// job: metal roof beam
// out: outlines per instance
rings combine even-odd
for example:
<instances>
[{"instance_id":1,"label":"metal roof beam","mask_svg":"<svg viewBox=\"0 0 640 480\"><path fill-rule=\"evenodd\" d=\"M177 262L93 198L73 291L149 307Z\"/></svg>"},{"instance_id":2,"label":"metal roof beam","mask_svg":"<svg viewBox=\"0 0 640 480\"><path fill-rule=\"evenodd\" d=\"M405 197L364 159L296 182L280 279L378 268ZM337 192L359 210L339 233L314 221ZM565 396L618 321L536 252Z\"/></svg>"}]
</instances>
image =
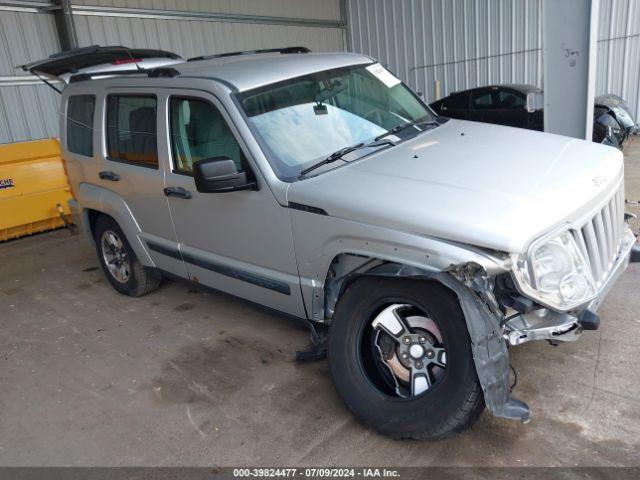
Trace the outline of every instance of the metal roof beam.
<instances>
[{"instance_id":1,"label":"metal roof beam","mask_svg":"<svg viewBox=\"0 0 640 480\"><path fill-rule=\"evenodd\" d=\"M255 15L224 13L151 9L85 5L72 5L73 14L80 16L103 16L158 19L171 20L204 21L240 23L267 24L329 28L346 28L345 19L334 20L286 17Z\"/></svg>"}]
</instances>

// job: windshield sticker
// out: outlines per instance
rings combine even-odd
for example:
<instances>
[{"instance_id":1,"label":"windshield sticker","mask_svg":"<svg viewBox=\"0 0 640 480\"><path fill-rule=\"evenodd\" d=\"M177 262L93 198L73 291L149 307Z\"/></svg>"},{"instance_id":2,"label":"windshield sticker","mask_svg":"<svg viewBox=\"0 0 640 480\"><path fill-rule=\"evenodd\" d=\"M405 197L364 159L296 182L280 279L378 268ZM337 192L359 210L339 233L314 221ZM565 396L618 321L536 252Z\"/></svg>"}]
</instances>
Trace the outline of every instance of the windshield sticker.
<instances>
[{"instance_id":1,"label":"windshield sticker","mask_svg":"<svg viewBox=\"0 0 640 480\"><path fill-rule=\"evenodd\" d=\"M11 188L15 186L12 178L6 178L4 179L0 178L0 190L5 189Z\"/></svg>"},{"instance_id":2,"label":"windshield sticker","mask_svg":"<svg viewBox=\"0 0 640 480\"><path fill-rule=\"evenodd\" d=\"M384 68L380 63L376 63L365 68L371 73L379 80L383 83L389 88L391 88L401 83L401 80L396 77L390 72Z\"/></svg>"}]
</instances>

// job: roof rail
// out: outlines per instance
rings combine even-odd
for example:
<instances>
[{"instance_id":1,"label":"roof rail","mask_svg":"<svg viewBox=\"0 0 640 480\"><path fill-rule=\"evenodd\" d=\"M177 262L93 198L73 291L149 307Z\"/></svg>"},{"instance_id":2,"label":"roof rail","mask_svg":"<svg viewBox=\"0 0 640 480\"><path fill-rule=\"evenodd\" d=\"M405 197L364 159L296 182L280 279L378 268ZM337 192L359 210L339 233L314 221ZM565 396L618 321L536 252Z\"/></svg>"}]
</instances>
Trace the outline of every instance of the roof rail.
<instances>
[{"instance_id":1,"label":"roof rail","mask_svg":"<svg viewBox=\"0 0 640 480\"><path fill-rule=\"evenodd\" d=\"M188 59L188 62L235 56L270 53L293 54L308 53L312 52L309 48L301 46L292 46L290 47L265 49L231 52L216 54L193 57Z\"/></svg>"},{"instance_id":2,"label":"roof rail","mask_svg":"<svg viewBox=\"0 0 640 480\"><path fill-rule=\"evenodd\" d=\"M90 80L96 77L116 76L127 75L145 75L150 78L161 78L174 77L179 75L179 71L170 67L159 67L150 69L124 70L102 71L91 73L82 73L71 76L68 83L72 83Z\"/></svg>"}]
</instances>

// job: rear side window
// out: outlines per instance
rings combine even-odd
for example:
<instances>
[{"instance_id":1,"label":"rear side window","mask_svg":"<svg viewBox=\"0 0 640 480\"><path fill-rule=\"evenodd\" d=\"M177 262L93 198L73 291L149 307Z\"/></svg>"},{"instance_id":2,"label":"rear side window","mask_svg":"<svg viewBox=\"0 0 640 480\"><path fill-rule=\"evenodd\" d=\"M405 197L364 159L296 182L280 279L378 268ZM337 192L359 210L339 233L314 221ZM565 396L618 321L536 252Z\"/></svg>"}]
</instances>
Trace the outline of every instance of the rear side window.
<instances>
[{"instance_id":1,"label":"rear side window","mask_svg":"<svg viewBox=\"0 0 640 480\"><path fill-rule=\"evenodd\" d=\"M125 162L151 168L158 169L157 135L156 131L157 121L157 99L153 96L115 95L108 95L107 100L107 144L108 156L110 160Z\"/></svg>"},{"instance_id":2,"label":"rear side window","mask_svg":"<svg viewBox=\"0 0 640 480\"><path fill-rule=\"evenodd\" d=\"M69 97L67 107L66 137L67 145L67 150L73 153L89 157L93 157L93 126L95 103L95 96L91 95L78 95Z\"/></svg>"},{"instance_id":3,"label":"rear side window","mask_svg":"<svg viewBox=\"0 0 640 480\"><path fill-rule=\"evenodd\" d=\"M504 109L517 110L521 110L525 108L525 103L526 103L524 95L518 95L508 91L502 90L498 92L498 96L499 108Z\"/></svg>"},{"instance_id":4,"label":"rear side window","mask_svg":"<svg viewBox=\"0 0 640 480\"><path fill-rule=\"evenodd\" d=\"M473 104L474 108L479 109L489 109L494 107L493 102L493 91L483 91L481 92L475 92L473 95Z\"/></svg>"},{"instance_id":5,"label":"rear side window","mask_svg":"<svg viewBox=\"0 0 640 480\"><path fill-rule=\"evenodd\" d=\"M218 109L208 102L189 98L172 97L170 103L170 122L172 151L174 162L174 171L178 173L192 174L194 162L217 157L231 158L235 163L238 171L245 171L246 159L236 139L224 118Z\"/></svg>"}]
</instances>

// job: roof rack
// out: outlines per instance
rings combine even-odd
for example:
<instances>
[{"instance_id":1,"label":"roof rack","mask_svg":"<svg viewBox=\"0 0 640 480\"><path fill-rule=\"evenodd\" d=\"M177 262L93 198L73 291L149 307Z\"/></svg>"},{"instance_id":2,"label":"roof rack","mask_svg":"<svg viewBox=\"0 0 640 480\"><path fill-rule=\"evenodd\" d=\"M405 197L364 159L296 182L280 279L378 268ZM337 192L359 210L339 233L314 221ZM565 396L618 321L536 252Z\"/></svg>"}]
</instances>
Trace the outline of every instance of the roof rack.
<instances>
[{"instance_id":1,"label":"roof rack","mask_svg":"<svg viewBox=\"0 0 640 480\"><path fill-rule=\"evenodd\" d=\"M102 71L91 73L82 73L70 76L69 83L72 83L90 80L96 77L116 76L125 75L145 75L150 78L165 78L179 76L179 71L170 67L155 67L157 68L147 69L142 68L135 70L124 70Z\"/></svg>"},{"instance_id":2,"label":"roof rack","mask_svg":"<svg viewBox=\"0 0 640 480\"><path fill-rule=\"evenodd\" d=\"M235 56L248 55L270 53L293 54L308 53L312 52L309 48L301 46L293 46L291 47L253 50L232 52L194 57L187 59L188 62L220 58Z\"/></svg>"}]
</instances>

